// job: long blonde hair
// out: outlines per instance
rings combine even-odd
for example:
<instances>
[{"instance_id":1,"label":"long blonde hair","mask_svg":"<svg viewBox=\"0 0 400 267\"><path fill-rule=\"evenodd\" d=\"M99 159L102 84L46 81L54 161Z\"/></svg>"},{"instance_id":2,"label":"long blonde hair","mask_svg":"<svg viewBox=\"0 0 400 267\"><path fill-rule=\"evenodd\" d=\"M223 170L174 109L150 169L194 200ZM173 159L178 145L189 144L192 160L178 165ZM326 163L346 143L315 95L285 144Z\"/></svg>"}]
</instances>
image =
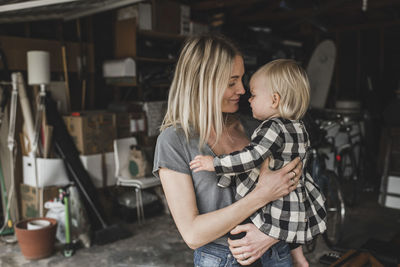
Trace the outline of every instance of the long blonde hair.
<instances>
[{"instance_id":1,"label":"long blonde hair","mask_svg":"<svg viewBox=\"0 0 400 267\"><path fill-rule=\"evenodd\" d=\"M221 109L222 97L228 85L234 62L235 56L240 55L238 50L233 43L224 37L215 35L202 35L204 36L191 37L186 40L179 57L170 89L169 94L167 111L161 126L161 131L170 126L179 126L184 132L187 139L193 131L199 135L199 148L202 148L209 138L212 130L215 130L217 142L222 133L224 123Z\"/></svg>"},{"instance_id":2,"label":"long blonde hair","mask_svg":"<svg viewBox=\"0 0 400 267\"><path fill-rule=\"evenodd\" d=\"M278 110L281 117L288 119L292 119L296 120L301 118L305 113L309 105L310 95L310 86L306 71L295 61L290 59L277 59L266 64L258 69L251 79L259 77L264 78L265 83L267 90L271 90L271 93L278 93L280 96L280 100Z\"/></svg>"}]
</instances>

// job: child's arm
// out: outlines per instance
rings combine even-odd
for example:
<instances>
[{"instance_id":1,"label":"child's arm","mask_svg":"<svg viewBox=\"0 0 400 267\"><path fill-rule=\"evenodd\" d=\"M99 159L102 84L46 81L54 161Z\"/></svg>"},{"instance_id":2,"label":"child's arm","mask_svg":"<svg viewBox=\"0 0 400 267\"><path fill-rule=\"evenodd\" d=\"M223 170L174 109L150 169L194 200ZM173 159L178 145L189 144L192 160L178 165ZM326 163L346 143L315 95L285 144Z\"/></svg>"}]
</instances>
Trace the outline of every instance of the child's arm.
<instances>
[{"instance_id":1,"label":"child's arm","mask_svg":"<svg viewBox=\"0 0 400 267\"><path fill-rule=\"evenodd\" d=\"M215 171L215 169L213 163L213 157L211 156L197 155L190 163L190 169L194 170L193 171L193 172L204 171Z\"/></svg>"},{"instance_id":2,"label":"child's arm","mask_svg":"<svg viewBox=\"0 0 400 267\"><path fill-rule=\"evenodd\" d=\"M252 138L250 144L240 151L237 151L227 155L223 155L215 157L213 162L214 164L216 175L234 175L248 171L256 167L261 166L265 159L272 155L273 152L277 152L283 145L284 141L284 135L281 128L278 123L272 120L270 120L263 123L256 131Z\"/></svg>"}]
</instances>

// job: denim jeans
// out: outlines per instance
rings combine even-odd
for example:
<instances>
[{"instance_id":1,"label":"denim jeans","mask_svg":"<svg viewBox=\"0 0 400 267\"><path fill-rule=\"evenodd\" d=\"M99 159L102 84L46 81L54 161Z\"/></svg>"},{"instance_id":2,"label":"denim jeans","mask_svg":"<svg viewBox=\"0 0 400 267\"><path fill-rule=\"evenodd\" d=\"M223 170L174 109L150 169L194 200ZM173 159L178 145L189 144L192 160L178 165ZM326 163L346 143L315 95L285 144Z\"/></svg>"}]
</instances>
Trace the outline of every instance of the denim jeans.
<instances>
[{"instance_id":1,"label":"denim jeans","mask_svg":"<svg viewBox=\"0 0 400 267\"><path fill-rule=\"evenodd\" d=\"M194 267L237 267L241 266L236 260L231 253L228 247L218 244L210 243L199 248L194 251ZM267 267L289 267L293 266L289 247L286 242L280 241L263 254L261 258L262 266Z\"/></svg>"}]
</instances>

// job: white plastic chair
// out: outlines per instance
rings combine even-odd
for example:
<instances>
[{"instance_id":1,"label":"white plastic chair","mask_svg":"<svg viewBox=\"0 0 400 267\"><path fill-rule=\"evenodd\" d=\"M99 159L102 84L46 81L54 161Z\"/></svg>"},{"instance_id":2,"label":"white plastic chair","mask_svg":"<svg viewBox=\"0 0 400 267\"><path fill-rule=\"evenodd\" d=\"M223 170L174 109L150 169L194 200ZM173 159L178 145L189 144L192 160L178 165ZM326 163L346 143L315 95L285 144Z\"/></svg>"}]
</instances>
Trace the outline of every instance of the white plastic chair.
<instances>
[{"instance_id":1,"label":"white plastic chair","mask_svg":"<svg viewBox=\"0 0 400 267\"><path fill-rule=\"evenodd\" d=\"M142 195L142 190L145 189L155 187L161 185L159 178L151 176L152 177L145 177L137 179L123 176L121 170L121 166L128 166L130 154L130 147L133 145L137 145L137 141L135 137L128 137L114 140L114 153L115 157L116 177L116 186L134 187L136 194L136 199L137 215L139 224L144 223L144 211Z\"/></svg>"}]
</instances>

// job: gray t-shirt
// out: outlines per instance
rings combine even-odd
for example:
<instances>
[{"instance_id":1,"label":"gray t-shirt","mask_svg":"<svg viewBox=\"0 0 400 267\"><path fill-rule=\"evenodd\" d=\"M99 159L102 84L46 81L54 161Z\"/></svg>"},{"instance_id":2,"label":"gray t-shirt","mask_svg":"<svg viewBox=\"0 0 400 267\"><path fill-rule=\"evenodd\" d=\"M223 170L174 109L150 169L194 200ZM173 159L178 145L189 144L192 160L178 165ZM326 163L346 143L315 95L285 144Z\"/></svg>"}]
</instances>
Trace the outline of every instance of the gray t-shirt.
<instances>
[{"instance_id":1,"label":"gray t-shirt","mask_svg":"<svg viewBox=\"0 0 400 267\"><path fill-rule=\"evenodd\" d=\"M197 205L200 214L211 212L228 206L234 202L235 188L231 187L224 188L217 186L218 178L214 172L203 171L194 173L190 170L189 164L198 154L216 156L207 144L204 147L200 153L198 147L200 137L196 136L190 137L188 142L185 136L183 130L170 127L161 132L157 140L154 157L153 174L159 178L158 171L161 168L165 168L191 176L193 183L196 197ZM249 117L242 115L238 117L246 132L247 136L250 136L253 130L258 126L259 122ZM226 235L213 241L219 244L228 246Z\"/></svg>"},{"instance_id":2,"label":"gray t-shirt","mask_svg":"<svg viewBox=\"0 0 400 267\"><path fill-rule=\"evenodd\" d=\"M231 204L235 201L234 196L234 187L221 188L217 185L218 179L215 172L202 171L195 173L190 170L189 163L199 154L215 156L215 155L208 145L205 145L203 150L200 154L198 147L198 137L191 137L188 142L182 130L170 127L161 132L157 140L154 158L153 173L156 177L159 177L158 172L159 168L165 168L191 176L193 183L196 197L197 205L200 215L223 208ZM227 245L227 235L214 241L216 243Z\"/></svg>"}]
</instances>

